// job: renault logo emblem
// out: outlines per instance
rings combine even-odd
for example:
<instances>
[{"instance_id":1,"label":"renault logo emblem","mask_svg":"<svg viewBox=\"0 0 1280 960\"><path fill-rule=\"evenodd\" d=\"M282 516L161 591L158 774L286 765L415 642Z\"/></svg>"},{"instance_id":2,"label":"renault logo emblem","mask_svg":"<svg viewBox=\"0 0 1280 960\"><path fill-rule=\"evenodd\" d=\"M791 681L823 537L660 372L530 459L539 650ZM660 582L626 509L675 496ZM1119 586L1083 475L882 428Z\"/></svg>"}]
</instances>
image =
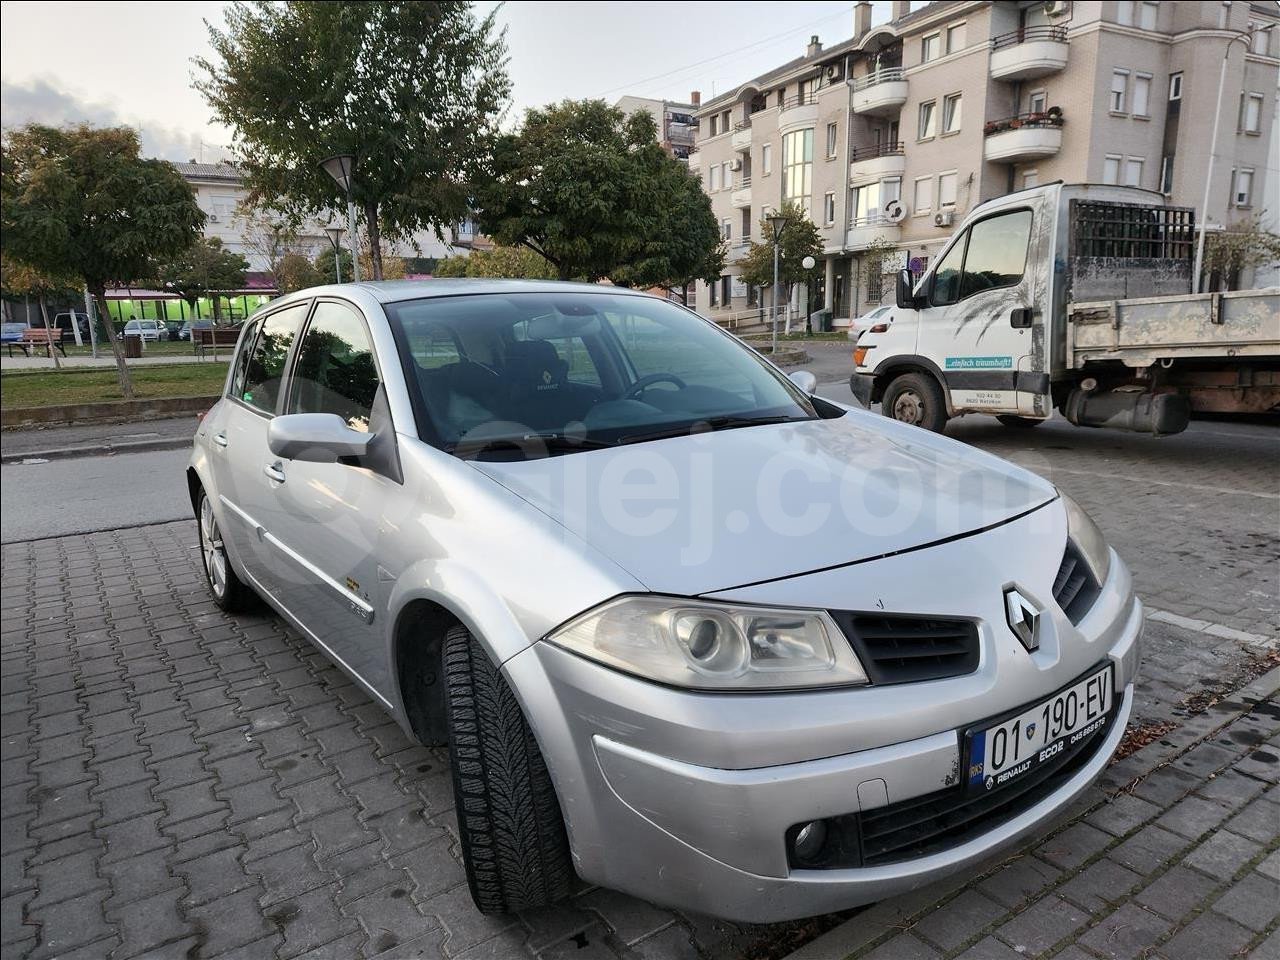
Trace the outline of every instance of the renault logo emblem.
<instances>
[{"instance_id":1,"label":"renault logo emblem","mask_svg":"<svg viewBox=\"0 0 1280 960\"><path fill-rule=\"evenodd\" d=\"M1012 631L1027 650L1032 653L1039 648L1040 611L1033 602L1028 599L1016 588L1010 587L1005 590L1005 601L1007 621Z\"/></svg>"}]
</instances>

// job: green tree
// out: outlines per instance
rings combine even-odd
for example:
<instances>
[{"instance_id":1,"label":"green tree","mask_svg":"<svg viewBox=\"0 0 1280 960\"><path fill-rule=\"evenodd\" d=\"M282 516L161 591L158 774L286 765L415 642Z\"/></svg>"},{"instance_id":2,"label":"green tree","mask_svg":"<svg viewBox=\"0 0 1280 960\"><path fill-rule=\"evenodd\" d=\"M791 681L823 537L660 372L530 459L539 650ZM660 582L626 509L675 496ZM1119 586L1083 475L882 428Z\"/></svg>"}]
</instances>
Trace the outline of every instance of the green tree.
<instances>
[{"instance_id":1,"label":"green tree","mask_svg":"<svg viewBox=\"0 0 1280 960\"><path fill-rule=\"evenodd\" d=\"M476 250L465 256L455 256L447 258L438 264L433 272L434 277L510 278L517 279L556 279L556 271L547 260L527 247L496 246L491 250Z\"/></svg>"},{"instance_id":2,"label":"green tree","mask_svg":"<svg viewBox=\"0 0 1280 960\"><path fill-rule=\"evenodd\" d=\"M200 238L187 249L160 264L155 278L160 287L176 294L195 311L197 302L202 297L213 295L214 323L221 323L220 298L214 294L243 289L249 265L245 257L225 248L218 237Z\"/></svg>"},{"instance_id":3,"label":"green tree","mask_svg":"<svg viewBox=\"0 0 1280 960\"><path fill-rule=\"evenodd\" d=\"M278 287L282 295L329 282L329 277L321 274L308 258L301 253L290 251L281 258L278 273Z\"/></svg>"},{"instance_id":4,"label":"green tree","mask_svg":"<svg viewBox=\"0 0 1280 960\"><path fill-rule=\"evenodd\" d=\"M815 281L823 253L823 240L817 228L798 204L787 202L780 211L790 219L781 233L780 246L779 279L782 287L778 300L780 304L789 303L794 284ZM772 286L774 274L774 233L767 219L762 219L760 223L762 241L752 243L739 265L742 282L764 288ZM815 268L805 269L802 261L810 255L816 260Z\"/></svg>"},{"instance_id":5,"label":"green tree","mask_svg":"<svg viewBox=\"0 0 1280 960\"><path fill-rule=\"evenodd\" d=\"M482 175L510 89L504 35L495 32L495 12L478 19L467 2L271 2L233 3L226 11L226 30L208 27L214 58L195 60L202 75L196 83L220 121L235 129L235 156L245 175L251 204L274 207L296 220L346 205L339 188L318 165L328 156L348 154L357 158L351 191L373 252L373 279L382 279L382 239L402 239L420 229L434 229L438 236L468 213L467 182Z\"/></svg>"},{"instance_id":6,"label":"green tree","mask_svg":"<svg viewBox=\"0 0 1280 960\"><path fill-rule=\"evenodd\" d=\"M314 259L314 267L320 283L337 282L337 274L335 270L335 253L331 244ZM352 260L350 252L345 247L340 250L338 257L343 282L351 282L354 278L352 270Z\"/></svg>"},{"instance_id":7,"label":"green tree","mask_svg":"<svg viewBox=\"0 0 1280 960\"><path fill-rule=\"evenodd\" d=\"M49 317L48 302L49 297L65 298L77 294L75 279L71 277L46 274L26 264L14 260L6 254L0 252L0 289L5 297L25 299L35 297L39 306L46 333L52 338L52 328ZM50 347L49 353L55 368L60 370L60 363L56 349Z\"/></svg>"},{"instance_id":8,"label":"green tree","mask_svg":"<svg viewBox=\"0 0 1280 960\"><path fill-rule=\"evenodd\" d=\"M1280 237L1261 226L1262 212L1223 231L1208 233L1205 239L1203 271L1214 282L1214 286L1205 289L1237 289L1241 271L1280 260Z\"/></svg>"},{"instance_id":9,"label":"green tree","mask_svg":"<svg viewBox=\"0 0 1280 960\"><path fill-rule=\"evenodd\" d=\"M685 164L669 156L657 142L653 117L642 111L628 116L598 100L566 102L528 111L520 132L500 137L494 151L493 175L475 188L480 228L502 245L527 247L547 259L561 279L596 281L605 278L633 286L677 285L689 277L711 276L721 242L709 201Z\"/></svg>"},{"instance_id":10,"label":"green tree","mask_svg":"<svg viewBox=\"0 0 1280 960\"><path fill-rule=\"evenodd\" d=\"M109 317L105 295L106 284L155 276L155 262L177 255L197 240L205 219L191 188L169 162L140 159L137 133L129 128L94 129L87 126L63 129L34 124L6 133L0 155L0 230L6 251L17 260L51 276L72 276L82 278L104 319ZM109 336L123 397L133 399L132 384L119 341Z\"/></svg>"}]
</instances>

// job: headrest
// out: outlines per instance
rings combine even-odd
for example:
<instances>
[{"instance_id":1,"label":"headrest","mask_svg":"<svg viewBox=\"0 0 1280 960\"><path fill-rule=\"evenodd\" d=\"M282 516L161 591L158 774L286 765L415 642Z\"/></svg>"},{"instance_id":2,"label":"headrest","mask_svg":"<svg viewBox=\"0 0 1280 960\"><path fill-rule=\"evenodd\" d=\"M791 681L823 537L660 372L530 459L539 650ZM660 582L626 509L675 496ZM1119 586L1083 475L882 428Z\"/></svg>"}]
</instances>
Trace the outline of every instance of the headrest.
<instances>
[{"instance_id":1,"label":"headrest","mask_svg":"<svg viewBox=\"0 0 1280 960\"><path fill-rule=\"evenodd\" d=\"M543 340L514 341L507 347L504 363L506 378L523 391L536 393L541 391L556 390L566 381L567 365L559 356L552 344Z\"/></svg>"}]
</instances>

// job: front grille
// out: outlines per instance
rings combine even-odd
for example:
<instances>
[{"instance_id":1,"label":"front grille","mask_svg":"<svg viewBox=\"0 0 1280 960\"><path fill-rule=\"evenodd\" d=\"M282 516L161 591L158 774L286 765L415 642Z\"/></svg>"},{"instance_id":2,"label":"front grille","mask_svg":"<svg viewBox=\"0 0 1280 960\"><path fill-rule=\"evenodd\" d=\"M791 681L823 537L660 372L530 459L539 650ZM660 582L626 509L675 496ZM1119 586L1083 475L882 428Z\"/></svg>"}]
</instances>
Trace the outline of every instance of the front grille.
<instances>
[{"instance_id":1,"label":"front grille","mask_svg":"<svg viewBox=\"0 0 1280 960\"><path fill-rule=\"evenodd\" d=\"M895 684L961 676L976 671L979 661L979 643L977 627L971 621L903 616L876 616L863 613L832 611L832 616L855 650L873 684Z\"/></svg>"},{"instance_id":2,"label":"front grille","mask_svg":"<svg viewBox=\"0 0 1280 960\"><path fill-rule=\"evenodd\" d=\"M1068 543L1053 586L1054 599L1067 616L1073 625L1079 623L1092 607L1100 592L1100 588L1086 563L1074 544Z\"/></svg>"},{"instance_id":3,"label":"front grille","mask_svg":"<svg viewBox=\"0 0 1280 960\"><path fill-rule=\"evenodd\" d=\"M962 785L858 814L862 865L868 866L909 860L958 846L1016 816L1058 789L1096 755L1117 715L1114 707L1107 720L1079 749L1046 761L1009 785L989 792L968 793Z\"/></svg>"}]
</instances>

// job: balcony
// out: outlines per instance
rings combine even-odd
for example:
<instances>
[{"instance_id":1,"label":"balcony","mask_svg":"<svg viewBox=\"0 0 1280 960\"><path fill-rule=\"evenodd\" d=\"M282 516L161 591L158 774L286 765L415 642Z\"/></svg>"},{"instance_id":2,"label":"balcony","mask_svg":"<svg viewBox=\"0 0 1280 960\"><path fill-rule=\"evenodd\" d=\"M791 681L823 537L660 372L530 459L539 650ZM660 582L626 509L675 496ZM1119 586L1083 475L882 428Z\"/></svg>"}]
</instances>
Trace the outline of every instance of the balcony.
<instances>
[{"instance_id":1,"label":"balcony","mask_svg":"<svg viewBox=\"0 0 1280 960\"><path fill-rule=\"evenodd\" d=\"M727 253L727 263L737 263L744 259L749 251L751 246L751 240L748 236L730 242Z\"/></svg>"},{"instance_id":2,"label":"balcony","mask_svg":"<svg viewBox=\"0 0 1280 960\"><path fill-rule=\"evenodd\" d=\"M880 180L887 177L902 176L905 171L905 155L903 141L891 141L870 146L856 147L852 150L849 174L851 185Z\"/></svg>"},{"instance_id":3,"label":"balcony","mask_svg":"<svg viewBox=\"0 0 1280 960\"><path fill-rule=\"evenodd\" d=\"M750 207L752 199L751 177L742 177L732 190L730 197L730 203L733 208L741 208Z\"/></svg>"},{"instance_id":4,"label":"balcony","mask_svg":"<svg viewBox=\"0 0 1280 960\"><path fill-rule=\"evenodd\" d=\"M731 143L732 149L736 152L749 152L752 144L752 135L751 122L748 120L735 124L731 138Z\"/></svg>"},{"instance_id":5,"label":"balcony","mask_svg":"<svg viewBox=\"0 0 1280 960\"><path fill-rule=\"evenodd\" d=\"M1061 150L1063 121L1061 108L1053 107L1047 111L1020 115L1000 120L988 121L984 126L984 157L985 161L1010 163L1028 161L1056 155Z\"/></svg>"},{"instance_id":6,"label":"balcony","mask_svg":"<svg viewBox=\"0 0 1280 960\"><path fill-rule=\"evenodd\" d=\"M846 237L846 246L853 251L866 249L877 241L895 243L900 239L901 230L900 225L887 219L883 213L877 212L867 216L854 218L850 222Z\"/></svg>"},{"instance_id":7,"label":"balcony","mask_svg":"<svg viewBox=\"0 0 1280 960\"><path fill-rule=\"evenodd\" d=\"M861 78L850 81L853 87L852 109L856 114L867 115L888 115L897 114L906 101L908 95L907 82L904 72L901 68L886 68Z\"/></svg>"},{"instance_id":8,"label":"balcony","mask_svg":"<svg viewBox=\"0 0 1280 960\"><path fill-rule=\"evenodd\" d=\"M990 74L993 79L1019 81L1046 76L1063 70L1067 64L1068 56L1067 32L1065 26L1036 26L993 37L991 43Z\"/></svg>"},{"instance_id":9,"label":"balcony","mask_svg":"<svg viewBox=\"0 0 1280 960\"><path fill-rule=\"evenodd\" d=\"M778 123L780 132L784 133L796 128L812 127L817 123L818 109L816 95L811 92L786 98L781 105Z\"/></svg>"}]
</instances>

